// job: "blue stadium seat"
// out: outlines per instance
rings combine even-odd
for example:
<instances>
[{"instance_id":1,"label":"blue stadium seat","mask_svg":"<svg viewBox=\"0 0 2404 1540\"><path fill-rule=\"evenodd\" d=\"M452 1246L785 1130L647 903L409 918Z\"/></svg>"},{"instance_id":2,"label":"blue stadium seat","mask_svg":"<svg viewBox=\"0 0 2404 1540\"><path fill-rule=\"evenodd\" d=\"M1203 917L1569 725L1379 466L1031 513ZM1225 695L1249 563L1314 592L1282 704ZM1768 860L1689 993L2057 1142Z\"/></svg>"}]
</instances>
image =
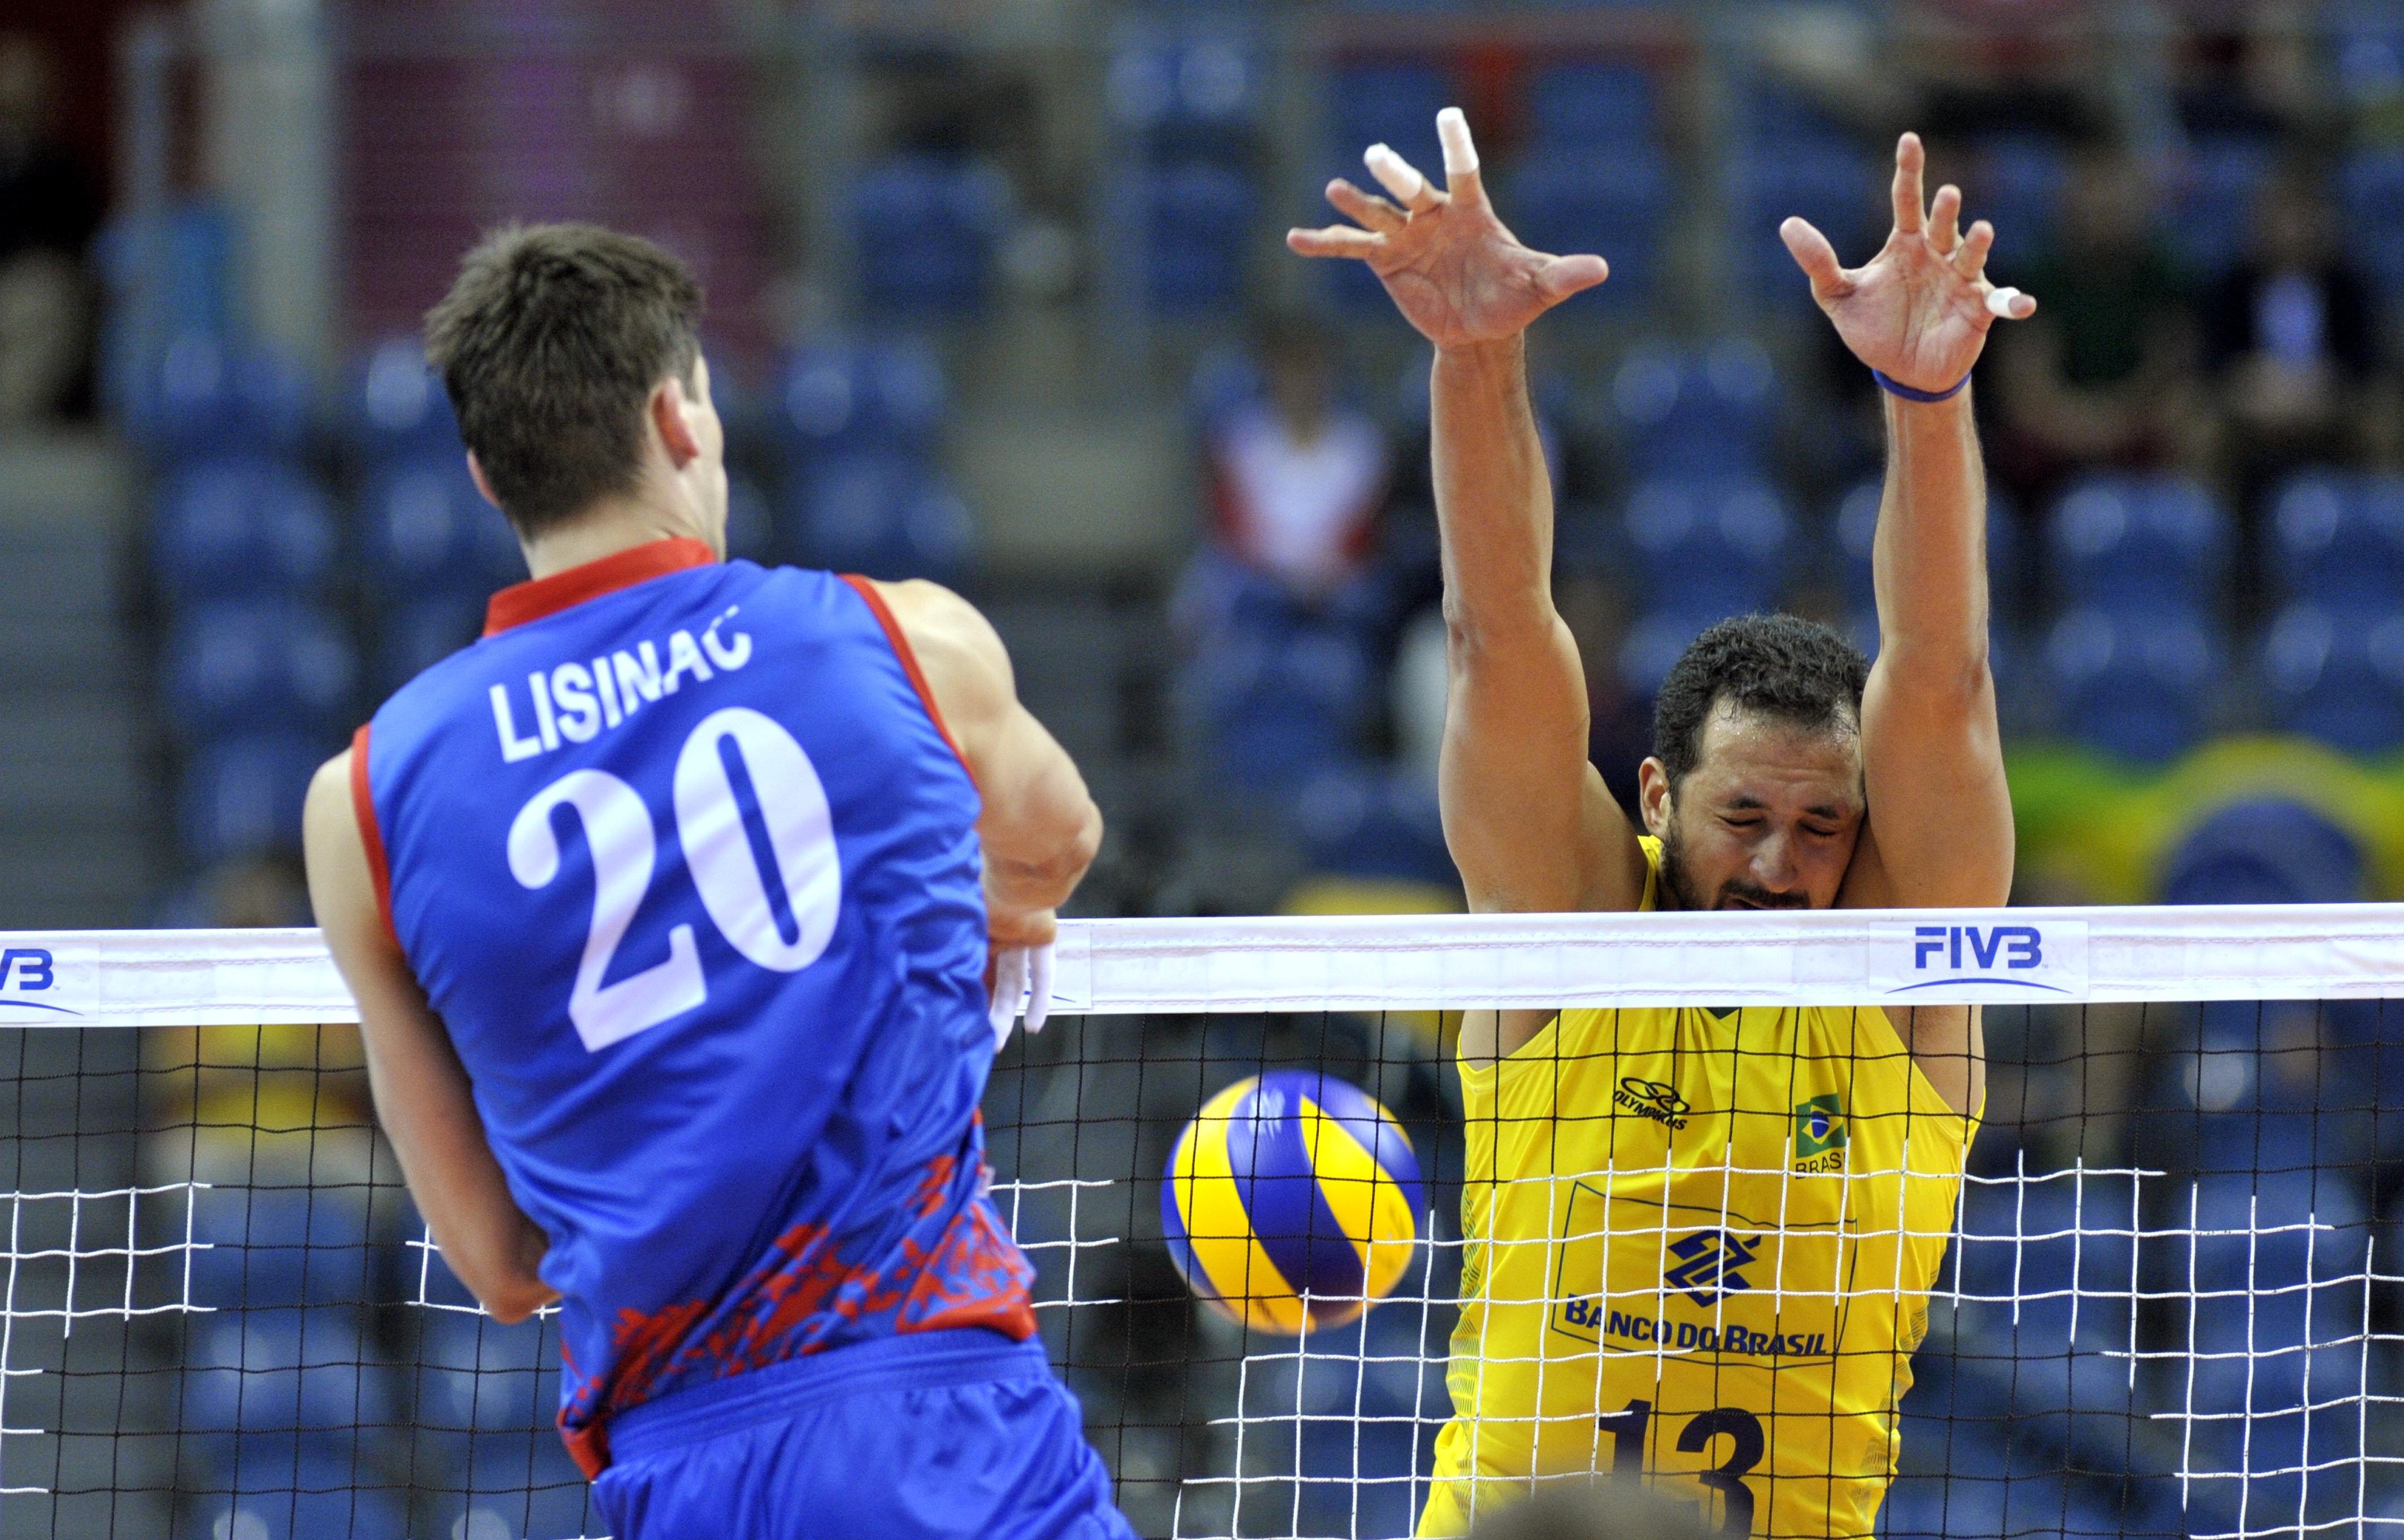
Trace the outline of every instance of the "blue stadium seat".
<instances>
[{"instance_id":1,"label":"blue stadium seat","mask_svg":"<svg viewBox=\"0 0 2404 1540\"><path fill-rule=\"evenodd\" d=\"M1885 157L1858 136L1802 103L1772 91L1753 90L1741 100L1731 176L1731 210L1737 222L1732 247L1737 271L1760 297L1796 310L1811 305L1809 284L1776 232L1786 216L1800 215L1819 228L1833 243L1841 261L1856 265L1871 257L1885 233Z\"/></svg>"},{"instance_id":2,"label":"blue stadium seat","mask_svg":"<svg viewBox=\"0 0 2404 1540\"><path fill-rule=\"evenodd\" d=\"M1872 561L1878 516L1883 491L1882 478L1871 478L1856 484L1841 498L1833 522L1842 593L1850 609L1860 610L1875 605ZM2008 495L1996 489L1989 493L1987 525L1987 560L1992 600L1998 620L2008 622L2017 617L2022 585L2024 553L2019 516Z\"/></svg>"},{"instance_id":3,"label":"blue stadium seat","mask_svg":"<svg viewBox=\"0 0 2404 1540\"><path fill-rule=\"evenodd\" d=\"M169 461L248 454L280 456L296 454L305 447L311 429L312 382L298 361L259 344L239 346L210 333L188 332L172 340L150 368L150 376L139 393L133 427L147 449Z\"/></svg>"},{"instance_id":4,"label":"blue stadium seat","mask_svg":"<svg viewBox=\"0 0 2404 1540\"><path fill-rule=\"evenodd\" d=\"M109 299L100 317L101 389L111 410L143 442L152 439L158 406L160 359L175 338L190 335L221 339L235 326L235 219L231 209L211 200L186 198L153 212L113 216L93 243L92 255Z\"/></svg>"},{"instance_id":5,"label":"blue stadium seat","mask_svg":"<svg viewBox=\"0 0 2404 1540\"><path fill-rule=\"evenodd\" d=\"M1209 633L1179 677L1180 703L1219 779L1237 789L1295 788L1320 772L1346 765L1374 701L1377 679L1363 638L1352 626L1297 608L1274 586L1228 562L1207 561L1196 569Z\"/></svg>"},{"instance_id":6,"label":"blue stadium seat","mask_svg":"<svg viewBox=\"0 0 2404 1540\"><path fill-rule=\"evenodd\" d=\"M2287 597L2338 609L2392 611L2404 592L2404 477L2359 475L2332 470L2303 471L2285 482L2275 495L2271 523L2273 570Z\"/></svg>"},{"instance_id":7,"label":"blue stadium seat","mask_svg":"<svg viewBox=\"0 0 2404 1540\"><path fill-rule=\"evenodd\" d=\"M1622 519L1632 559L1644 576L1648 600L1656 609L1728 615L1767 608L1775 602L1787 571L1792 543L1792 520L1782 500L1768 480L1733 474L1717 479L1656 477L1639 483L1630 493Z\"/></svg>"},{"instance_id":8,"label":"blue stadium seat","mask_svg":"<svg viewBox=\"0 0 2404 1540\"><path fill-rule=\"evenodd\" d=\"M2094 475L2075 483L2058 501L2047 529L2050 571L2060 590L2069 600L2109 604L2117 610L2135 604L2212 607L2219 594L2233 540L2229 516L2199 484L2177 477Z\"/></svg>"},{"instance_id":9,"label":"blue stadium seat","mask_svg":"<svg viewBox=\"0 0 2404 1540\"><path fill-rule=\"evenodd\" d=\"M215 1310L351 1305L369 1300L376 1264L367 1193L363 1188L327 1185L316 1186L216 1186L195 1195L192 1217L193 1239L209 1249L195 1254L190 1274L195 1301Z\"/></svg>"},{"instance_id":10,"label":"blue stadium seat","mask_svg":"<svg viewBox=\"0 0 2404 1540\"><path fill-rule=\"evenodd\" d=\"M238 732L329 730L348 724L357 672L346 631L328 615L283 601L256 602L230 601L192 606L177 617L165 640L161 686L163 714L187 742Z\"/></svg>"},{"instance_id":11,"label":"blue stadium seat","mask_svg":"<svg viewBox=\"0 0 2404 1540\"><path fill-rule=\"evenodd\" d=\"M2047 658L2061 728L2073 739L2141 764L2163 764L2196 744L2204 731L2213 693L2224 673L2223 647L2215 631L2189 608L2165 607L2110 611L2096 606L2076 608L2059 618L2048 640Z\"/></svg>"},{"instance_id":12,"label":"blue stadium seat","mask_svg":"<svg viewBox=\"0 0 2404 1540\"><path fill-rule=\"evenodd\" d=\"M1656 89L1651 72L1635 66L1577 63L1547 66L1534 73L1527 85L1528 138L1531 148L1544 152L1590 153L1605 149L1618 150L1649 142L1655 136Z\"/></svg>"},{"instance_id":13,"label":"blue stadium seat","mask_svg":"<svg viewBox=\"0 0 2404 1540\"><path fill-rule=\"evenodd\" d=\"M1142 41L1124 46L1113 55L1106 80L1106 98L1113 121L1136 135L1147 155L1154 158L1202 155L1227 156L1244 149L1260 111L1264 75L1259 62L1235 37L1202 35Z\"/></svg>"},{"instance_id":14,"label":"blue stadium seat","mask_svg":"<svg viewBox=\"0 0 2404 1540\"><path fill-rule=\"evenodd\" d=\"M2338 1468L2313 1478L2310 1491L2298 1472L2308 1429L2314 1461L2342 1462L2354 1449L2358 1408L2348 1403L2307 1415L2304 1400L2342 1402L2364 1390L2362 1270L2368 1256L2368 1211L2354 1186L2330 1172L2300 1172L2206 1175L2170 1207L2172 1232L2157 1241L2159 1274L2172 1290L2193 1295L2186 1337L2194 1346L2181 1389L2183 1405L2194 1410L2192 1468L2230 1478L2200 1483L2205 1510L2251 1509L2327 1519L2354 1496L2354 1474Z\"/></svg>"},{"instance_id":15,"label":"blue stadium seat","mask_svg":"<svg viewBox=\"0 0 2404 1540\"><path fill-rule=\"evenodd\" d=\"M907 340L877 340L854 342L818 342L797 348L783 368L776 424L786 453L804 462L867 452L922 453L929 450L947 412L947 391L940 362L929 345Z\"/></svg>"},{"instance_id":16,"label":"blue stadium seat","mask_svg":"<svg viewBox=\"0 0 2404 1540\"><path fill-rule=\"evenodd\" d=\"M541 1325L532 1322L508 1327L487 1316L451 1310L424 1311L416 1358L415 1419L423 1426L455 1432L496 1433L541 1427L555 1408L539 1404L538 1383L544 1362Z\"/></svg>"},{"instance_id":17,"label":"blue stadium seat","mask_svg":"<svg viewBox=\"0 0 2404 1540\"><path fill-rule=\"evenodd\" d=\"M2068 152L2062 142L2049 135L2014 132L1985 136L1975 145L1973 164L1964 184L1965 222L1985 218L1996 228L2004 263L2021 263L2048 247L2053 238L2057 206L2070 174Z\"/></svg>"},{"instance_id":18,"label":"blue stadium seat","mask_svg":"<svg viewBox=\"0 0 2404 1540\"><path fill-rule=\"evenodd\" d=\"M783 520L788 546L804 564L887 578L927 577L955 582L972 554L976 533L965 504L943 478L907 457L858 455L821 465L793 481Z\"/></svg>"},{"instance_id":19,"label":"blue stadium seat","mask_svg":"<svg viewBox=\"0 0 2404 1540\"><path fill-rule=\"evenodd\" d=\"M397 1409L391 1376L368 1341L358 1311L346 1307L219 1310L197 1321L190 1333L182 1373L181 1432L231 1441L227 1436L327 1433L390 1420Z\"/></svg>"},{"instance_id":20,"label":"blue stadium seat","mask_svg":"<svg viewBox=\"0 0 2404 1540\"><path fill-rule=\"evenodd\" d=\"M245 1436L236 1450L221 1451L204 1464L192 1490L204 1493L190 1505L205 1525L195 1534L217 1540L404 1540L409 1492L389 1481L370 1448L353 1433L342 1436Z\"/></svg>"},{"instance_id":21,"label":"blue stadium seat","mask_svg":"<svg viewBox=\"0 0 2404 1540\"><path fill-rule=\"evenodd\" d=\"M1750 612L1754 605L1726 606L1708 604L1697 605L1657 607L1642 614L1629 628L1620 648L1620 671L1623 683L1637 695L1649 699L1656 695L1677 660L1708 626L1735 614Z\"/></svg>"},{"instance_id":22,"label":"blue stadium seat","mask_svg":"<svg viewBox=\"0 0 2404 1540\"><path fill-rule=\"evenodd\" d=\"M1336 760L1302 783L1292 799L1291 817L1315 872L1454 885L1460 880L1447 853L1433 790L1417 776L1379 765Z\"/></svg>"},{"instance_id":23,"label":"blue stadium seat","mask_svg":"<svg viewBox=\"0 0 2404 1540\"><path fill-rule=\"evenodd\" d=\"M1534 250L1600 254L1610 263L1611 277L1590 296L1610 304L1644 298L1657 284L1671 208L1670 177L1665 160L1649 144L1636 143L1600 150L1560 150L1533 154L1510 175L1503 196L1516 231Z\"/></svg>"},{"instance_id":24,"label":"blue stadium seat","mask_svg":"<svg viewBox=\"0 0 2404 1540\"><path fill-rule=\"evenodd\" d=\"M853 189L852 209L860 295L870 310L906 315L962 314L981 309L987 296L993 254L1006 214L1009 187L999 173L991 168L934 157L902 156L865 167Z\"/></svg>"},{"instance_id":25,"label":"blue stadium seat","mask_svg":"<svg viewBox=\"0 0 2404 1540\"><path fill-rule=\"evenodd\" d=\"M2404 149L2382 148L2357 150L2346 160L2341 173L2339 187L2349 255L2363 265L2386 298L2391 315L2404 299Z\"/></svg>"},{"instance_id":26,"label":"blue stadium seat","mask_svg":"<svg viewBox=\"0 0 2404 1540\"><path fill-rule=\"evenodd\" d=\"M772 566L783 560L773 510L761 484L740 470L730 470L728 477L728 500L726 535L727 554L731 560L747 560Z\"/></svg>"},{"instance_id":27,"label":"blue stadium seat","mask_svg":"<svg viewBox=\"0 0 2404 1540\"><path fill-rule=\"evenodd\" d=\"M1326 73L1327 112L1334 159L1341 173L1360 182L1363 152L1373 143L1386 143L1428 175L1439 175L1442 160L1434 126L1436 113L1460 102L1451 72L1430 63L1381 62L1345 65Z\"/></svg>"},{"instance_id":28,"label":"blue stadium seat","mask_svg":"<svg viewBox=\"0 0 2404 1540\"><path fill-rule=\"evenodd\" d=\"M474 642L481 633L486 608L482 601L463 596L438 597L384 607L377 615L371 684L379 698L386 696L429 667Z\"/></svg>"},{"instance_id":29,"label":"blue stadium seat","mask_svg":"<svg viewBox=\"0 0 2404 1540\"><path fill-rule=\"evenodd\" d=\"M370 583L387 599L441 596L479 599L526 576L524 555L505 517L480 494L458 454L414 456L387 463L371 474L360 502L360 540Z\"/></svg>"},{"instance_id":30,"label":"blue stadium seat","mask_svg":"<svg viewBox=\"0 0 2404 1540\"><path fill-rule=\"evenodd\" d=\"M566 1455L554 1431L543 1429L468 1436L418 1432L415 1441L419 1470L416 1484L440 1526L430 1533L468 1540L515 1540L519 1537L594 1535L602 1529L597 1515L588 1518L586 1479Z\"/></svg>"},{"instance_id":31,"label":"blue stadium seat","mask_svg":"<svg viewBox=\"0 0 2404 1540\"><path fill-rule=\"evenodd\" d=\"M287 731L216 739L197 746L184 768L178 785L178 826L181 847L196 867L233 856L299 850L301 809L310 780L330 751L324 737Z\"/></svg>"},{"instance_id":32,"label":"blue stadium seat","mask_svg":"<svg viewBox=\"0 0 2404 1540\"><path fill-rule=\"evenodd\" d=\"M2282 730L2306 735L2347 753L2367 756L2384 754L2404 745L2404 610L2381 615L2299 603L2280 613L2263 642L2263 674L2271 699L2271 720Z\"/></svg>"},{"instance_id":33,"label":"blue stadium seat","mask_svg":"<svg viewBox=\"0 0 2404 1540\"><path fill-rule=\"evenodd\" d=\"M336 552L335 526L328 501L306 475L294 466L264 458L235 458L191 465L169 478L158 498L150 538L150 565L162 592L177 604L241 596L314 594L328 581Z\"/></svg>"},{"instance_id":34,"label":"blue stadium seat","mask_svg":"<svg viewBox=\"0 0 2404 1540\"><path fill-rule=\"evenodd\" d=\"M2174 250L2187 270L2207 279L2224 274L2243 257L2251 241L2253 210L2276 159L2276 146L2265 138L2223 135L2199 139L2193 146L2165 225Z\"/></svg>"},{"instance_id":35,"label":"blue stadium seat","mask_svg":"<svg viewBox=\"0 0 2404 1540\"><path fill-rule=\"evenodd\" d=\"M2162 865L2164 902L2179 904L2340 903L2360 899L2366 872L2366 855L2357 839L2308 803L2283 798L2251 798L2215 809L2186 834Z\"/></svg>"},{"instance_id":36,"label":"blue stadium seat","mask_svg":"<svg viewBox=\"0 0 2404 1540\"><path fill-rule=\"evenodd\" d=\"M396 458L456 458L464 452L444 385L426 364L422 341L412 336L389 339L370 351L352 384L346 412L348 435L361 458L370 464Z\"/></svg>"},{"instance_id":37,"label":"blue stadium seat","mask_svg":"<svg viewBox=\"0 0 2404 1540\"><path fill-rule=\"evenodd\" d=\"M1246 254L1251 246L1258 201L1251 181L1237 171L1204 160L1138 168L1119 191L1119 231L1139 235L1141 300L1153 310L1178 312L1234 306L1243 299Z\"/></svg>"}]
</instances>

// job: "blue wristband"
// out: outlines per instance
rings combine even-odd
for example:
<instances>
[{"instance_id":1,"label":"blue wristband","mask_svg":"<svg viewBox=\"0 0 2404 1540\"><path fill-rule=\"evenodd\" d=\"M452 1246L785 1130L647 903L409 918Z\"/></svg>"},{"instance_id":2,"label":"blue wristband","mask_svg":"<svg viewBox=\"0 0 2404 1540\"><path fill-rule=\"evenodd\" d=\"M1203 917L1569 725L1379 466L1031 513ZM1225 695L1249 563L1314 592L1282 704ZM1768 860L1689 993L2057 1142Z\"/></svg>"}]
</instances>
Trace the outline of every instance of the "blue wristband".
<instances>
[{"instance_id":1,"label":"blue wristband","mask_svg":"<svg viewBox=\"0 0 2404 1540\"><path fill-rule=\"evenodd\" d=\"M1900 398L1922 403L1940 403L1956 395L1969 384L1970 375L1966 374L1951 387L1940 392L1929 392L1904 385L1874 368L1870 371L1880 386L1889 393Z\"/></svg>"}]
</instances>

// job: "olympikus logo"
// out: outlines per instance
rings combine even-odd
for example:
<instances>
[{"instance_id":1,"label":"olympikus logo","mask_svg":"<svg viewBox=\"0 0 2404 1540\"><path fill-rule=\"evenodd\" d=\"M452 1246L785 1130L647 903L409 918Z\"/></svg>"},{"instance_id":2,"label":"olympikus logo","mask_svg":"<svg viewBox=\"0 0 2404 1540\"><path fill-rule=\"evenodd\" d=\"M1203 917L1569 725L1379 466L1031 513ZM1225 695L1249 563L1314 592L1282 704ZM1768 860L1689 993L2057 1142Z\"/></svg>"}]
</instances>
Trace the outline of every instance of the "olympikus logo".
<instances>
[{"instance_id":1,"label":"olympikus logo","mask_svg":"<svg viewBox=\"0 0 2404 1540\"><path fill-rule=\"evenodd\" d=\"M1671 1086L1631 1076L1623 1078L1614 1099L1618 1105L1638 1115L1663 1123L1673 1131L1686 1128L1684 1114L1691 1110L1690 1104L1677 1094Z\"/></svg>"}]
</instances>

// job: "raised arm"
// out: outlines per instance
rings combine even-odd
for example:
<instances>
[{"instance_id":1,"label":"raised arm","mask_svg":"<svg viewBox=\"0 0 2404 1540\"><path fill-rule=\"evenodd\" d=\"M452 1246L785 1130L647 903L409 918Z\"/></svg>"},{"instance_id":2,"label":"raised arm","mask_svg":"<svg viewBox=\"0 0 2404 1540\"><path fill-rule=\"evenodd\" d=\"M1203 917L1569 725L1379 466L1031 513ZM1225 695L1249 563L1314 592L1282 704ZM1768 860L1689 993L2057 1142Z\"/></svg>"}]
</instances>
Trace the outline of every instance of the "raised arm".
<instances>
[{"instance_id":1,"label":"raised arm","mask_svg":"<svg viewBox=\"0 0 2404 1540\"><path fill-rule=\"evenodd\" d=\"M933 582L874 584L910 643L938 709L979 788L983 806L977 826L985 859L985 883L992 938L997 947L1044 947L1054 939L1056 909L1072 893L1099 850L1103 822L1070 756L1018 700L1008 653L988 621L970 604Z\"/></svg>"},{"instance_id":2,"label":"raised arm","mask_svg":"<svg viewBox=\"0 0 2404 1540\"><path fill-rule=\"evenodd\" d=\"M1994 320L2033 315L2034 300L1985 282L1982 270L1995 232L1982 220L1962 234L1958 188L1940 187L1932 209L1923 206L1922 146L1914 134L1899 140L1893 188L1895 225L1882 251L1864 269L1842 269L1824 235L1800 218L1785 221L1781 234L1810 280L1815 297L1856 357L1884 377L1891 453L1872 558L1881 637L1862 705L1863 761L1869 813L1837 903L1855 908L1988 906L2007 901L2013 864L2013 829L1989 664L1984 479L1966 382ZM1985 1103L1980 1007L1929 1006L1891 1011L1916 1063L1950 1107L1975 1117Z\"/></svg>"},{"instance_id":3,"label":"raised arm","mask_svg":"<svg viewBox=\"0 0 2404 1540\"><path fill-rule=\"evenodd\" d=\"M1382 144L1368 149L1366 165L1395 201L1372 196L1339 179L1326 188L1330 202L1358 224L1290 232L1289 244L1301 255L1365 260L1405 317L1436 346L1432 395L1433 482L1442 540L1449 680L1439 787L1447 839L1474 910L1517 911L1633 909L1642 895L1644 865L1633 830L1587 759L1588 705L1577 650L1551 599L1553 499L1527 388L1522 334L1538 314L1608 275L1600 257L1552 257L1526 249L1499 220L1486 196L1465 119L1449 108L1436 121L1445 148L1447 188L1440 191Z\"/></svg>"},{"instance_id":4,"label":"raised arm","mask_svg":"<svg viewBox=\"0 0 2404 1540\"><path fill-rule=\"evenodd\" d=\"M1894 228L1883 250L1864 269L1841 269L1824 237L1802 219L1788 219L1781 232L1812 283L1815 297L1857 358L1891 381L1885 406L1891 451L1872 559L1881 642L1863 705L1863 756L1870 817L1838 903L1849 907L1998 906L2009 897L2015 843L1989 663L1989 589L1985 551L1986 488L1969 394L1964 383L1995 320L2034 314L2034 300L1987 283L1982 271L1995 233L1984 220L1961 232L1961 192L1948 185L1924 207L1922 144L1908 133L1899 141L1894 182Z\"/></svg>"},{"instance_id":5,"label":"raised arm","mask_svg":"<svg viewBox=\"0 0 2404 1540\"><path fill-rule=\"evenodd\" d=\"M347 751L324 766L313 781L304 808L303 835L312 905L336 964L359 1008L363 1045L378 1118L399 1160L406 1183L447 1265L495 1318L515 1324L557 1296L537 1274L548 1240L514 1202L484 1134L464 1070L447 1034L381 919L351 789L351 754Z\"/></svg>"}]
</instances>

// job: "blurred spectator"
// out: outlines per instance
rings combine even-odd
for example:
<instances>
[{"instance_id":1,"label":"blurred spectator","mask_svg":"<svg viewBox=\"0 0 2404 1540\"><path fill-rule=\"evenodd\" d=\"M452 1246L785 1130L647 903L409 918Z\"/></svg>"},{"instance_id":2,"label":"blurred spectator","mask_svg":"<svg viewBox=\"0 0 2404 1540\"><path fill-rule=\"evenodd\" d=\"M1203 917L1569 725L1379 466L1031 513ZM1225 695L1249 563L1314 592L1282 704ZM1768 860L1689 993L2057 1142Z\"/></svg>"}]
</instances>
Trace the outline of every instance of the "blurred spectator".
<instances>
[{"instance_id":1,"label":"blurred spectator","mask_svg":"<svg viewBox=\"0 0 2404 1540\"><path fill-rule=\"evenodd\" d=\"M2079 154L2063 192L2054 249L1997 276L2038 297L2036 317L2002 332L2001 405L2006 435L1997 458L2017 491L2033 503L2068 471L2102 466L2157 465L2189 463L2201 452L2204 417L2192 384L2194 338L2185 284L2154 221L2154 195L2144 169L2117 148L2091 148Z\"/></svg>"},{"instance_id":2,"label":"blurred spectator","mask_svg":"<svg viewBox=\"0 0 2404 1540\"><path fill-rule=\"evenodd\" d=\"M65 409L85 375L89 322L84 255L101 214L98 189L56 138L53 66L49 58L30 36L0 35L0 427L54 417Z\"/></svg>"},{"instance_id":3,"label":"blurred spectator","mask_svg":"<svg viewBox=\"0 0 2404 1540\"><path fill-rule=\"evenodd\" d=\"M2308 15L2294 0L2252 0L2238 7L2197 7L2185 16L2174 10L2167 17L2178 29L2172 34L2174 106L2181 125L2190 134L2275 133L2304 127L2327 114L2325 83L2318 77Z\"/></svg>"},{"instance_id":4,"label":"blurred spectator","mask_svg":"<svg viewBox=\"0 0 2404 1540\"><path fill-rule=\"evenodd\" d=\"M1225 553L1305 604L1317 604L1361 573L1372 553L1372 535L1391 477L1391 447L1375 422L1340 399L1333 341L1319 326L1297 319L1279 319L1263 328L1257 350L1265 397L1235 408L1210 436L1209 453L1215 533Z\"/></svg>"},{"instance_id":5,"label":"blurred spectator","mask_svg":"<svg viewBox=\"0 0 2404 1540\"><path fill-rule=\"evenodd\" d=\"M2257 492L2271 477L2305 460L2350 458L2363 449L2362 416L2379 363L2370 285L2343 254L2337 238L2338 215L2316 182L2301 173L2289 173L2269 184L2254 213L2251 254L2208 295L2202 310L2204 362L2225 416L2228 471L2241 508L2252 510Z\"/></svg>"}]
</instances>

